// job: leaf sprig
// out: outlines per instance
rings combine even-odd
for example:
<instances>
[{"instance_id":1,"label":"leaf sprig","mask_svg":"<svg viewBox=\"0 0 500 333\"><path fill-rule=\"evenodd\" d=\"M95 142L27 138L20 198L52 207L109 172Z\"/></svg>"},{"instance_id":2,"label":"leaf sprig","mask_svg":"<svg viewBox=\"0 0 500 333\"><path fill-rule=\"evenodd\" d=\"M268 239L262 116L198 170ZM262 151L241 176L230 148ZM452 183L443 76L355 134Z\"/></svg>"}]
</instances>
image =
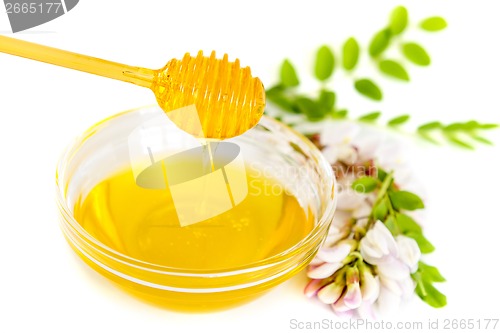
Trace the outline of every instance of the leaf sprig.
<instances>
[{"instance_id":1,"label":"leaf sprig","mask_svg":"<svg viewBox=\"0 0 500 333\"><path fill-rule=\"evenodd\" d=\"M374 224L378 220L382 221L394 236L403 235L414 239L418 245L422 254L427 254L431 253L436 249L433 245L424 235L421 226L411 217L404 212L411 211L424 208L424 204L421 198L414 193L399 189L394 183L393 174L379 168L377 175L360 177L352 183L352 188L356 191L362 193L369 193L373 192L377 193L368 221L368 225ZM411 275L416 284L416 293L422 300L431 306L436 308L445 306L447 302L446 296L442 294L439 290L435 288L434 283L446 281L437 268L420 261L417 271Z\"/></svg>"},{"instance_id":2,"label":"leaf sprig","mask_svg":"<svg viewBox=\"0 0 500 333\"><path fill-rule=\"evenodd\" d=\"M320 121L326 119L341 119L350 117L348 108L337 106L337 93L327 86L334 80L336 67L341 67L353 80L353 88L362 96L376 102L383 100L385 95L379 85L371 78L356 76L356 69L358 65L362 49L356 38L350 37L343 43L339 62L332 47L325 45L319 47L316 53L313 73L321 88L314 94L305 94L299 91L300 85L300 80L295 68L289 59L284 60L280 69L280 82L266 91L267 99L279 107L282 111L300 116L309 121ZM412 41L403 41L404 35L409 26L409 15L407 9L401 5L392 10L387 24L384 28L375 33L369 44L367 51L372 61L381 74L403 82L410 82L410 75L406 68L407 64L397 60L385 57L385 51L391 47L399 47L402 57L412 64L420 66L428 66L431 62L431 58L423 46ZM438 133L443 137L445 142L449 142L464 148L472 148L474 143L492 144L492 143L478 132L496 127L489 124L479 124L474 128L469 128L473 122L444 125L437 121L433 121L419 126L416 132L422 138L434 143L441 142L434 137ZM440 31L446 28L447 24L443 18L436 16L423 19L418 26L425 31L432 32ZM388 120L386 126L393 128L398 128L410 121L410 115L402 114ZM351 117L360 121L374 123L381 117L381 111L371 111L359 117Z\"/></svg>"},{"instance_id":3,"label":"leaf sprig","mask_svg":"<svg viewBox=\"0 0 500 333\"><path fill-rule=\"evenodd\" d=\"M493 144L491 141L483 137L481 133L485 130L493 129L498 127L498 124L483 124L473 120L466 122L456 122L446 125L439 122L429 122L418 127L417 132L421 137L433 143L439 143L439 140L435 137L438 135L443 139L448 141L463 148L470 149L474 149L473 141L489 145Z\"/></svg>"}]
</instances>

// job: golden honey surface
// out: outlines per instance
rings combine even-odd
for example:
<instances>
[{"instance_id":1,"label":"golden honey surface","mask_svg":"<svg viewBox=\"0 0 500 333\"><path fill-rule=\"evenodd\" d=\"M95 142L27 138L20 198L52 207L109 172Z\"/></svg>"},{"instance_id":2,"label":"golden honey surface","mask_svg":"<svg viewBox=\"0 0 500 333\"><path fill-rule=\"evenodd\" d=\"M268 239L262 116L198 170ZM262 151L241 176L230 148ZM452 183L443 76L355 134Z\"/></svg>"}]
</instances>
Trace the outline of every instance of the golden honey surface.
<instances>
[{"instance_id":1,"label":"golden honey surface","mask_svg":"<svg viewBox=\"0 0 500 333\"><path fill-rule=\"evenodd\" d=\"M276 180L266 177L258 170L247 168L248 194L240 204L219 215L192 225L181 227L169 189L147 189L137 186L131 170L125 170L115 174L94 187L87 196L79 199L74 208L74 217L88 233L104 244L126 255L147 262L176 268L197 269L227 269L250 264L272 256L290 248L301 240L313 229L314 217L300 206L296 198L287 193ZM192 202L193 210L198 203ZM200 189L200 191L208 191L211 189Z\"/></svg>"}]
</instances>

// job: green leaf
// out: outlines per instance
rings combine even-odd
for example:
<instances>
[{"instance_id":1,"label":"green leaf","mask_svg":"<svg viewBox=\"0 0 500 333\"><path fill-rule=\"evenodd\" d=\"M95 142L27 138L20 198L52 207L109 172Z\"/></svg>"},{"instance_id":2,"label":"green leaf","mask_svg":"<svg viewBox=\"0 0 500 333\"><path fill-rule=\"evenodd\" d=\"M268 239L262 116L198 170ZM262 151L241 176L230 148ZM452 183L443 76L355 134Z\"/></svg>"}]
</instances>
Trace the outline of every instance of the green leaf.
<instances>
[{"instance_id":1,"label":"green leaf","mask_svg":"<svg viewBox=\"0 0 500 333\"><path fill-rule=\"evenodd\" d=\"M425 302L431 306L435 308L439 308L443 307L447 304L447 300L446 296L437 290L431 283L423 281L419 281L417 285L416 292L419 297Z\"/></svg>"},{"instance_id":2,"label":"green leaf","mask_svg":"<svg viewBox=\"0 0 500 333\"><path fill-rule=\"evenodd\" d=\"M384 201L381 201L380 203L375 206L373 214L375 219L379 220L384 221L386 216L387 216L388 210L388 208Z\"/></svg>"},{"instance_id":3,"label":"green leaf","mask_svg":"<svg viewBox=\"0 0 500 333\"><path fill-rule=\"evenodd\" d=\"M463 124L464 129L470 130L474 130L478 128L480 125L477 121L473 120L472 120L464 123Z\"/></svg>"},{"instance_id":4,"label":"green leaf","mask_svg":"<svg viewBox=\"0 0 500 333\"><path fill-rule=\"evenodd\" d=\"M418 127L417 131L426 131L435 129L440 128L442 128L443 125L439 122L435 121L434 122L430 122L422 125Z\"/></svg>"},{"instance_id":5,"label":"green leaf","mask_svg":"<svg viewBox=\"0 0 500 333\"><path fill-rule=\"evenodd\" d=\"M392 12L390 18L389 27L393 35L397 35L403 32L405 29L407 25L408 21L408 13L406 8L402 6L397 6Z\"/></svg>"},{"instance_id":6,"label":"green leaf","mask_svg":"<svg viewBox=\"0 0 500 333\"><path fill-rule=\"evenodd\" d=\"M434 144L439 144L439 141L438 141L431 136L428 132L434 130L443 128L443 126L440 122L434 121L432 122L426 123L422 125L417 128L417 134L421 136L424 139Z\"/></svg>"},{"instance_id":7,"label":"green leaf","mask_svg":"<svg viewBox=\"0 0 500 333\"><path fill-rule=\"evenodd\" d=\"M315 69L315 75L318 80L323 81L327 80L332 74L334 69L335 64L335 60L334 55L332 51L328 46L324 45L319 48L317 52L316 58Z\"/></svg>"},{"instance_id":8,"label":"green leaf","mask_svg":"<svg viewBox=\"0 0 500 333\"><path fill-rule=\"evenodd\" d=\"M474 150L474 146L467 142L461 139L456 135L452 133L446 132L444 132L444 136L445 136L447 140L459 147L471 150Z\"/></svg>"},{"instance_id":9,"label":"green leaf","mask_svg":"<svg viewBox=\"0 0 500 333\"><path fill-rule=\"evenodd\" d=\"M364 115L358 118L358 120L366 122L373 122L375 121L381 116L381 112L377 111L376 112L372 112Z\"/></svg>"},{"instance_id":10,"label":"green leaf","mask_svg":"<svg viewBox=\"0 0 500 333\"><path fill-rule=\"evenodd\" d=\"M417 131L417 134L422 138L433 144L438 145L440 144L440 142L434 138L426 131Z\"/></svg>"},{"instance_id":11,"label":"green leaf","mask_svg":"<svg viewBox=\"0 0 500 333\"><path fill-rule=\"evenodd\" d=\"M395 220L393 216L389 216L385 221L384 223L391 233L391 234L395 236L399 234L399 231Z\"/></svg>"},{"instance_id":12,"label":"green leaf","mask_svg":"<svg viewBox=\"0 0 500 333\"><path fill-rule=\"evenodd\" d=\"M430 65L431 61L430 57L424 48L416 43L410 42L411 43L407 43L403 44L402 51L405 57L412 62L417 65L423 66L427 66Z\"/></svg>"},{"instance_id":13,"label":"green leaf","mask_svg":"<svg viewBox=\"0 0 500 333\"><path fill-rule=\"evenodd\" d=\"M405 81L409 81L411 79L410 78L407 72L403 66L399 63L395 61L391 60L383 60L379 62L379 70L383 73L395 78Z\"/></svg>"},{"instance_id":14,"label":"green leaf","mask_svg":"<svg viewBox=\"0 0 500 333\"><path fill-rule=\"evenodd\" d=\"M467 149L474 150L474 146L458 137L457 131L469 131L473 128L469 128L467 123L453 123L443 128L443 134L446 139L452 143L460 147Z\"/></svg>"},{"instance_id":15,"label":"green leaf","mask_svg":"<svg viewBox=\"0 0 500 333\"><path fill-rule=\"evenodd\" d=\"M428 265L421 261L419 261L419 266L418 271L419 271L423 281L430 282L445 282L446 280L435 266Z\"/></svg>"},{"instance_id":16,"label":"green leaf","mask_svg":"<svg viewBox=\"0 0 500 333\"><path fill-rule=\"evenodd\" d=\"M500 126L497 124L481 124L477 127L480 129L492 129L497 128Z\"/></svg>"},{"instance_id":17,"label":"green leaf","mask_svg":"<svg viewBox=\"0 0 500 333\"><path fill-rule=\"evenodd\" d=\"M484 124L480 125L480 128L483 129L491 129L498 128L500 125L498 124Z\"/></svg>"},{"instance_id":18,"label":"green leaf","mask_svg":"<svg viewBox=\"0 0 500 333\"><path fill-rule=\"evenodd\" d=\"M355 89L361 94L371 99L378 101L382 100L383 97L382 92L378 86L372 81L369 79L360 79L355 81Z\"/></svg>"},{"instance_id":19,"label":"green leaf","mask_svg":"<svg viewBox=\"0 0 500 333\"><path fill-rule=\"evenodd\" d=\"M475 140L484 144L489 145L493 145L493 142L483 137L476 135L472 135L471 137Z\"/></svg>"},{"instance_id":20,"label":"green leaf","mask_svg":"<svg viewBox=\"0 0 500 333\"><path fill-rule=\"evenodd\" d=\"M292 113L300 113L292 101L283 96L275 96L273 97L267 96L267 99L278 106L284 111Z\"/></svg>"},{"instance_id":21,"label":"green leaf","mask_svg":"<svg viewBox=\"0 0 500 333\"><path fill-rule=\"evenodd\" d=\"M266 90L266 97L270 96L279 95L283 94L285 90L286 89L282 86L280 85L276 85Z\"/></svg>"},{"instance_id":22,"label":"green leaf","mask_svg":"<svg viewBox=\"0 0 500 333\"><path fill-rule=\"evenodd\" d=\"M343 47L343 65L344 69L349 71L350 70L354 69L357 64L359 57L359 45L355 38L350 37L345 43Z\"/></svg>"},{"instance_id":23,"label":"green leaf","mask_svg":"<svg viewBox=\"0 0 500 333\"><path fill-rule=\"evenodd\" d=\"M284 111L294 113L298 113L299 111L295 106L292 100L287 97L285 93L285 88L279 85L271 88L266 91L266 99L270 101L280 107Z\"/></svg>"},{"instance_id":24,"label":"green leaf","mask_svg":"<svg viewBox=\"0 0 500 333\"><path fill-rule=\"evenodd\" d=\"M423 231L416 221L409 216L405 214L399 213L397 213L396 218L397 223L401 230L401 232L405 233L409 232L420 233Z\"/></svg>"},{"instance_id":25,"label":"green leaf","mask_svg":"<svg viewBox=\"0 0 500 333\"><path fill-rule=\"evenodd\" d=\"M388 121L388 125L391 126L397 126L401 125L405 123L410 119L410 115L400 115L402 116L395 117Z\"/></svg>"},{"instance_id":26,"label":"green leaf","mask_svg":"<svg viewBox=\"0 0 500 333\"><path fill-rule=\"evenodd\" d=\"M446 28L447 27L447 23L445 19L441 17L437 16L433 17L430 17L425 19L420 23L420 27L424 30L431 32L434 32L442 30Z\"/></svg>"},{"instance_id":27,"label":"green leaf","mask_svg":"<svg viewBox=\"0 0 500 333\"><path fill-rule=\"evenodd\" d=\"M426 239L422 233L412 232L406 232L405 235L414 239L417 243L420 249L420 250L423 254L427 254L432 252L436 249L435 248L432 243Z\"/></svg>"},{"instance_id":28,"label":"green leaf","mask_svg":"<svg viewBox=\"0 0 500 333\"><path fill-rule=\"evenodd\" d=\"M317 121L323 119L326 113L324 109L319 106L315 101L307 97L301 96L296 99L295 103L296 103L298 108L302 114L306 115L307 119L313 121Z\"/></svg>"},{"instance_id":29,"label":"green leaf","mask_svg":"<svg viewBox=\"0 0 500 333\"><path fill-rule=\"evenodd\" d=\"M380 31L374 35L370 43L369 48L369 53L371 57L376 57L386 50L389 45L391 37L391 29L387 28Z\"/></svg>"},{"instance_id":30,"label":"green leaf","mask_svg":"<svg viewBox=\"0 0 500 333\"><path fill-rule=\"evenodd\" d=\"M379 183L378 180L372 177L366 176L364 176L359 178L352 183L352 187L356 192L361 193L369 193L374 191L377 187Z\"/></svg>"},{"instance_id":31,"label":"green leaf","mask_svg":"<svg viewBox=\"0 0 500 333\"><path fill-rule=\"evenodd\" d=\"M291 62L287 59L285 59L281 67L280 74L281 84L285 87L295 87L299 85L299 80L294 67Z\"/></svg>"},{"instance_id":32,"label":"green leaf","mask_svg":"<svg viewBox=\"0 0 500 333\"><path fill-rule=\"evenodd\" d=\"M346 118L348 114L348 110L346 109L340 109L342 110L337 110L333 112L332 116L335 118L341 119Z\"/></svg>"},{"instance_id":33,"label":"green leaf","mask_svg":"<svg viewBox=\"0 0 500 333\"><path fill-rule=\"evenodd\" d=\"M464 130L469 130L473 128L467 123L452 123L444 127L443 128L444 131L449 132Z\"/></svg>"},{"instance_id":34,"label":"green leaf","mask_svg":"<svg viewBox=\"0 0 500 333\"><path fill-rule=\"evenodd\" d=\"M389 192L389 197L391 201L394 208L398 210L402 209L411 210L421 209L425 207L420 197L413 193L406 191L398 191L396 192Z\"/></svg>"},{"instance_id":35,"label":"green leaf","mask_svg":"<svg viewBox=\"0 0 500 333\"><path fill-rule=\"evenodd\" d=\"M378 179L382 182L384 181L388 173L386 171L381 168L377 168L377 175Z\"/></svg>"},{"instance_id":36,"label":"green leaf","mask_svg":"<svg viewBox=\"0 0 500 333\"><path fill-rule=\"evenodd\" d=\"M322 89L319 95L318 102L318 104L322 107L328 112L329 112L334 109L336 99L336 95L335 92L324 89Z\"/></svg>"}]
</instances>

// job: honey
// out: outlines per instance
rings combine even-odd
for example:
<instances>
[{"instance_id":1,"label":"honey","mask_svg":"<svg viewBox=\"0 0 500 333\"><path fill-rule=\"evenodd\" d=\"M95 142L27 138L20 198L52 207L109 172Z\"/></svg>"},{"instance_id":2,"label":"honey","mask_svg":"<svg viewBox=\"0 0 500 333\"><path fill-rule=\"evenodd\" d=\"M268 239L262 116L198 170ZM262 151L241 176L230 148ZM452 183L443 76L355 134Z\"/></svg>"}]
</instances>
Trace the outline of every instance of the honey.
<instances>
[{"instance_id":1,"label":"honey","mask_svg":"<svg viewBox=\"0 0 500 333\"><path fill-rule=\"evenodd\" d=\"M291 248L307 235L314 227L314 217L277 181L266 176L258 169L246 167L248 193L244 200L233 208L219 215L189 226L181 226L169 189L149 189L138 186L130 169L123 170L106 179L93 188L85 197L80 197L74 208L74 217L88 233L107 246L130 257L149 263L182 269L218 270L231 269L251 264L270 257ZM194 210L198 203L192 202Z\"/></svg>"},{"instance_id":2,"label":"honey","mask_svg":"<svg viewBox=\"0 0 500 333\"><path fill-rule=\"evenodd\" d=\"M84 133L65 153L57 169L57 199L63 233L74 250L87 264L121 288L141 300L174 310L191 311L212 311L235 306L253 299L300 272L313 258L327 233L334 211L334 181L331 168L318 150L302 137L284 126L266 117L253 130L231 140L199 142L167 121L157 106L125 112L101 122Z\"/></svg>"},{"instance_id":3,"label":"honey","mask_svg":"<svg viewBox=\"0 0 500 333\"><path fill-rule=\"evenodd\" d=\"M208 58L200 51L195 57L187 53L181 60L173 59L168 62L164 68L156 72L154 82L151 88L155 94L158 103L174 123L180 128L196 137L216 139L225 139L240 135L256 125L262 116L265 104L265 90L260 80L252 75L249 67L241 67L239 59L230 62L226 53L222 59L217 59L214 51ZM196 118L182 112L170 112L195 104L197 112ZM201 126L197 125L199 119Z\"/></svg>"}]
</instances>

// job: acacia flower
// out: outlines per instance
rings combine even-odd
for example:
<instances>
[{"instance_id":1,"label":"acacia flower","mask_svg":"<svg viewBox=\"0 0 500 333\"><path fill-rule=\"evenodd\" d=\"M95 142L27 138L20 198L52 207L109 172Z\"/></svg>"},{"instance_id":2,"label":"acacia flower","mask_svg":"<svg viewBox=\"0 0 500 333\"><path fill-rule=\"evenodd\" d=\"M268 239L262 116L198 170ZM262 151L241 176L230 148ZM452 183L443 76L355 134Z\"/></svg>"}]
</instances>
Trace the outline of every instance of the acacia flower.
<instances>
[{"instance_id":1,"label":"acacia flower","mask_svg":"<svg viewBox=\"0 0 500 333\"><path fill-rule=\"evenodd\" d=\"M328 263L324 262L326 263L321 264L318 266L311 266L311 268L308 272L307 274L309 278L314 279L323 279L327 278L331 276L341 268L345 265L344 264L340 262Z\"/></svg>"},{"instance_id":2,"label":"acacia flower","mask_svg":"<svg viewBox=\"0 0 500 333\"><path fill-rule=\"evenodd\" d=\"M320 289L317 293L318 299L324 303L327 304L333 304L339 299L343 292L345 287L345 283L341 278L340 281L337 281L329 284Z\"/></svg>"},{"instance_id":3,"label":"acacia flower","mask_svg":"<svg viewBox=\"0 0 500 333\"><path fill-rule=\"evenodd\" d=\"M317 295L318 291L326 284L325 280L321 279L311 279L304 289L304 293L306 297L310 298Z\"/></svg>"},{"instance_id":4,"label":"acacia flower","mask_svg":"<svg viewBox=\"0 0 500 333\"><path fill-rule=\"evenodd\" d=\"M337 179L338 189L336 214L322 248L310 264L308 275L311 279L304 291L308 297L317 296L320 301L329 305L336 314L342 316L355 316L374 319L397 308L402 301L415 294L415 284L411 274L416 272L421 255L418 245L414 239L401 235L394 237L383 221L373 220L376 203L380 203L378 192L360 193L351 185L361 177L372 177L376 179L379 170L390 170L396 191L403 185L405 189L414 187L419 192L418 184L413 177L408 161L404 157L402 145L370 127L346 121L323 122L321 127L316 126L315 134L311 138L332 166ZM380 216L380 220L395 212L390 211ZM409 211L404 213L412 216L415 212Z\"/></svg>"},{"instance_id":5,"label":"acacia flower","mask_svg":"<svg viewBox=\"0 0 500 333\"><path fill-rule=\"evenodd\" d=\"M319 250L317 254L317 258L321 259L322 261L330 263L337 262L342 262L356 246L357 242L351 239L349 240L342 240L332 247L328 248L326 247Z\"/></svg>"},{"instance_id":6,"label":"acacia flower","mask_svg":"<svg viewBox=\"0 0 500 333\"><path fill-rule=\"evenodd\" d=\"M398 280L404 279L406 277L410 275L410 270L408 266L402 261L398 258L394 256L387 256L384 261L380 263L377 267L377 271L379 275L384 276L391 279Z\"/></svg>"},{"instance_id":7,"label":"acacia flower","mask_svg":"<svg viewBox=\"0 0 500 333\"><path fill-rule=\"evenodd\" d=\"M342 296L338 301L330 305L335 313L340 316L351 316L355 314L355 311L346 305Z\"/></svg>"},{"instance_id":8,"label":"acacia flower","mask_svg":"<svg viewBox=\"0 0 500 333\"><path fill-rule=\"evenodd\" d=\"M399 257L403 263L407 265L412 273L416 272L421 255L419 247L416 241L413 239L403 235L399 235L395 238L397 243L399 252Z\"/></svg>"},{"instance_id":9,"label":"acacia flower","mask_svg":"<svg viewBox=\"0 0 500 333\"><path fill-rule=\"evenodd\" d=\"M360 269L361 277L360 276L361 286L361 291L362 297L364 302L371 304L375 302L379 295L380 289L380 284L378 275L375 277L366 266L367 265L362 264Z\"/></svg>"},{"instance_id":10,"label":"acacia flower","mask_svg":"<svg viewBox=\"0 0 500 333\"><path fill-rule=\"evenodd\" d=\"M346 306L351 309L356 309L361 305L362 301L362 295L359 283L359 272L356 266L352 267L349 267L346 272L346 279L347 289L343 297L343 301Z\"/></svg>"},{"instance_id":11,"label":"acacia flower","mask_svg":"<svg viewBox=\"0 0 500 333\"><path fill-rule=\"evenodd\" d=\"M381 221L376 221L372 229L369 230L360 242L360 252L365 261L373 265L379 264L385 261L390 257L397 256L398 250L395 239L387 228Z\"/></svg>"}]
</instances>

